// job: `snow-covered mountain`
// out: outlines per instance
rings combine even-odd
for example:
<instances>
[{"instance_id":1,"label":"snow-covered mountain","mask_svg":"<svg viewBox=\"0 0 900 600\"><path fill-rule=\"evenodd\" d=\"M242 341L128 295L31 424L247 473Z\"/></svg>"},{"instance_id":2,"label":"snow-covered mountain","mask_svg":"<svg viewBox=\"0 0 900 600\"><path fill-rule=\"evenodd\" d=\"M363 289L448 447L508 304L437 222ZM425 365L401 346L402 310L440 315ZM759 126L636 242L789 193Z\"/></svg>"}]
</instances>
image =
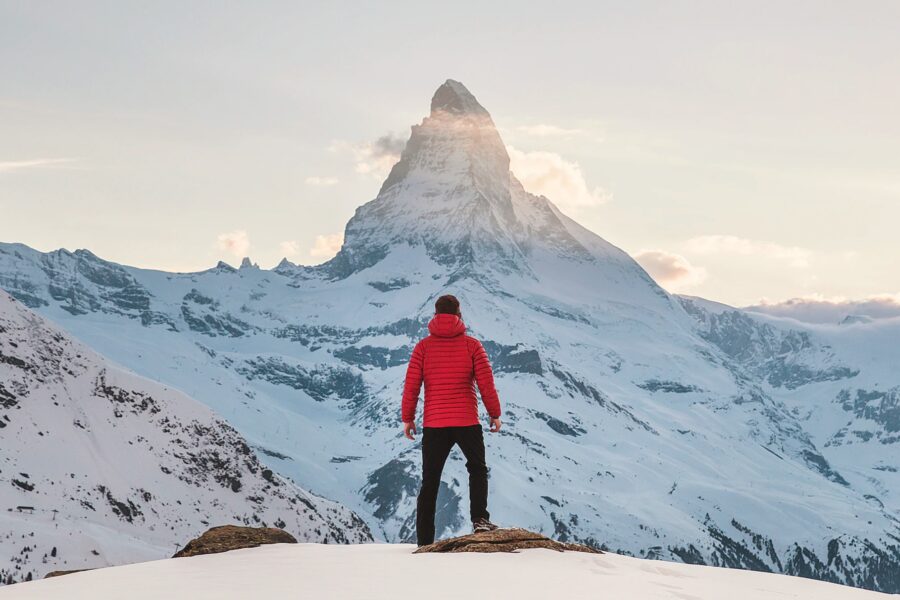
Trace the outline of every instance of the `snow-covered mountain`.
<instances>
[{"instance_id":1,"label":"snow-covered mountain","mask_svg":"<svg viewBox=\"0 0 900 600\"><path fill-rule=\"evenodd\" d=\"M346 508L303 491L262 464L241 436L204 406L174 390L116 367L0 290L0 501L4 510L0 514L0 581L7 583L41 577L48 572L120 564L171 556L175 549L210 526L225 523L278 526L307 541L348 543L372 540L366 524Z\"/></svg>"},{"instance_id":2,"label":"snow-covered mountain","mask_svg":"<svg viewBox=\"0 0 900 600\"><path fill-rule=\"evenodd\" d=\"M307 544L280 544L211 555L157 561L74 574L0 589L0 599L9 600L156 600L163 598L189 598L193 600L236 600L290 597L302 589L304 599L338 599L395 600L398 572L409 589L428 590L429 599L444 600L472 597L524 600L544 600L549 596L578 600L606 597L634 600L686 599L695 600L783 600L787 598L825 600L890 600L886 594L794 577L691 565L668 564L607 553L602 555L534 549L511 553L412 554L413 546L398 544L369 544L362 546ZM448 582L448 573L460 574Z\"/></svg>"},{"instance_id":3,"label":"snow-covered mountain","mask_svg":"<svg viewBox=\"0 0 900 600\"><path fill-rule=\"evenodd\" d=\"M222 264L201 273L174 274L116 265L85 250L42 253L18 244L0 245L0 287L132 370L190 394L234 424L274 470L357 511L381 537L394 542L414 536L414 502L419 480L419 448L401 437L398 426L400 393L408 352L424 331L436 296L449 292L460 297L469 331L484 340L495 367L507 425L499 435L486 435L491 476L491 513L498 521L648 557L792 573L881 590L900 591L900 461L896 454L899 340L897 324L856 324L833 329L791 323L665 292L625 253L563 215L548 199L526 192L510 171L507 153L489 115L461 83L448 81L436 91L429 116L413 129L406 148L375 199L360 207L347 225L344 246L333 260L312 268L283 263L271 271ZM458 457L450 461L439 499L438 534L466 530L465 472Z\"/></svg>"}]
</instances>

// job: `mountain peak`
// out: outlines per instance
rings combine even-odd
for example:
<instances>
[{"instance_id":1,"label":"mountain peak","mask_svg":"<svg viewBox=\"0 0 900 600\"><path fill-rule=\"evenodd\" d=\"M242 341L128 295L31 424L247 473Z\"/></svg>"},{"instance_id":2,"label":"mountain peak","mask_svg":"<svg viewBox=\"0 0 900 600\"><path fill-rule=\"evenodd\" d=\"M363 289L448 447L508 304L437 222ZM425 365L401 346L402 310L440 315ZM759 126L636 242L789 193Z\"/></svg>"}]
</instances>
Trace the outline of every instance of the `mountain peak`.
<instances>
[{"instance_id":1,"label":"mountain peak","mask_svg":"<svg viewBox=\"0 0 900 600\"><path fill-rule=\"evenodd\" d=\"M399 160L393 167L375 199L358 208L346 227L342 250L326 266L332 276L345 277L382 261L393 248L423 246L432 261L458 270L478 263L480 272L530 273L527 255L539 248L561 257L591 260L595 255L578 238L586 236L588 246L597 249L607 258L613 253L639 273L643 273L631 259L599 238L583 231L574 223L567 225L560 213L547 199L530 195L510 172L510 160L504 143L489 113L462 83L449 79L436 90L431 103L431 113L411 129L411 133Z\"/></svg>"},{"instance_id":2,"label":"mountain peak","mask_svg":"<svg viewBox=\"0 0 900 600\"><path fill-rule=\"evenodd\" d=\"M392 168L379 193L380 198L394 186L412 181L422 182L428 186L458 188L459 184L473 176L494 183L508 181L509 171L509 158L504 144L487 110L482 106L462 83L449 79L436 90L431 103L431 113L418 125L412 125L411 135L398 162ZM433 190L418 190L417 197L433 197L442 193Z\"/></svg>"},{"instance_id":3,"label":"mountain peak","mask_svg":"<svg viewBox=\"0 0 900 600\"><path fill-rule=\"evenodd\" d=\"M431 102L431 112L432 116L439 112L449 113L459 115L469 115L488 116L488 113L462 83L448 78L436 91Z\"/></svg>"},{"instance_id":4,"label":"mountain peak","mask_svg":"<svg viewBox=\"0 0 900 600\"><path fill-rule=\"evenodd\" d=\"M227 263L220 260L217 264L212 270L215 271L231 272L235 272L237 270Z\"/></svg>"}]
</instances>

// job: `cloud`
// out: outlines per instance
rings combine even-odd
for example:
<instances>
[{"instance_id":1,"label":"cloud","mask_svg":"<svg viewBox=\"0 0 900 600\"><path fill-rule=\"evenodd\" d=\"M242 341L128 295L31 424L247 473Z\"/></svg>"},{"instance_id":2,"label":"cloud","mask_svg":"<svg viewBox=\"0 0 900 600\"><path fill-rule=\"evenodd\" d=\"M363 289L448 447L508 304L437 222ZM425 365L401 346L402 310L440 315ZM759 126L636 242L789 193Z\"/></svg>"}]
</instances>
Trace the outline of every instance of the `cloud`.
<instances>
[{"instance_id":1,"label":"cloud","mask_svg":"<svg viewBox=\"0 0 900 600\"><path fill-rule=\"evenodd\" d=\"M543 151L525 152L508 145L507 149L510 157L510 168L526 189L532 193L547 197L563 210L574 210L598 206L608 201L612 196L599 187L589 188L578 163L567 161L558 154Z\"/></svg>"},{"instance_id":2,"label":"cloud","mask_svg":"<svg viewBox=\"0 0 900 600\"><path fill-rule=\"evenodd\" d=\"M406 145L406 138L389 133L378 138L372 144L373 154L377 156L399 156L402 152Z\"/></svg>"},{"instance_id":3,"label":"cloud","mask_svg":"<svg viewBox=\"0 0 900 600\"><path fill-rule=\"evenodd\" d=\"M246 231L242 230L235 230L235 231L219 234L217 238L217 246L219 250L229 253L236 257L241 258L247 256L248 251L250 246L250 242Z\"/></svg>"},{"instance_id":4,"label":"cloud","mask_svg":"<svg viewBox=\"0 0 900 600\"><path fill-rule=\"evenodd\" d=\"M530 135L538 137L569 137L575 135L579 135L585 132L580 129L571 129L545 124L530 125L520 126L515 129L518 131Z\"/></svg>"},{"instance_id":5,"label":"cloud","mask_svg":"<svg viewBox=\"0 0 900 600\"><path fill-rule=\"evenodd\" d=\"M785 262L789 266L795 268L808 268L814 252L805 248L794 246L785 246L772 242L748 239L730 235L706 235L689 239L685 244L685 249L690 253L700 255L714 255L729 254L769 258Z\"/></svg>"},{"instance_id":6,"label":"cloud","mask_svg":"<svg viewBox=\"0 0 900 600\"><path fill-rule=\"evenodd\" d=\"M76 159L66 158L44 158L42 159L19 160L11 161L0 161L0 173L7 173L30 168L48 167L72 162Z\"/></svg>"},{"instance_id":7,"label":"cloud","mask_svg":"<svg viewBox=\"0 0 900 600\"><path fill-rule=\"evenodd\" d=\"M706 280L707 272L704 268L693 265L683 256L659 250L644 250L634 256L635 260L661 285L670 291L677 292L696 286Z\"/></svg>"},{"instance_id":8,"label":"cloud","mask_svg":"<svg viewBox=\"0 0 900 600\"><path fill-rule=\"evenodd\" d=\"M350 154L355 162L355 172L362 174L370 175L376 179L381 180L387 176L394 164L398 161L406 143L405 138L391 134L386 134L371 142L353 143L342 141L334 141L329 147L329 152Z\"/></svg>"},{"instance_id":9,"label":"cloud","mask_svg":"<svg viewBox=\"0 0 900 600\"><path fill-rule=\"evenodd\" d=\"M842 297L827 297L820 295L805 296L778 302L772 302L764 299L757 305L746 307L747 310L769 314L774 316L787 317L810 323L839 323L849 316L877 319L900 317L900 293L872 295L858 299L850 299Z\"/></svg>"},{"instance_id":10,"label":"cloud","mask_svg":"<svg viewBox=\"0 0 900 600\"><path fill-rule=\"evenodd\" d=\"M316 236L312 247L308 249L307 256L300 256L303 254L301 242L294 240L284 241L279 244L279 248L282 255L286 258L300 258L301 263L308 262L302 259L307 258L314 259L318 261L330 259L337 254L343 243L343 234L338 233Z\"/></svg>"},{"instance_id":11,"label":"cloud","mask_svg":"<svg viewBox=\"0 0 900 600\"><path fill-rule=\"evenodd\" d=\"M305 178L305 183L308 185L320 187L326 187L335 185L339 183L338 179L334 177L328 177L310 176Z\"/></svg>"},{"instance_id":12,"label":"cloud","mask_svg":"<svg viewBox=\"0 0 900 600\"><path fill-rule=\"evenodd\" d=\"M329 259L336 255L343 243L344 238L342 233L335 233L337 234L319 235L315 237L314 244L309 251L309 256L318 259Z\"/></svg>"},{"instance_id":13,"label":"cloud","mask_svg":"<svg viewBox=\"0 0 900 600\"><path fill-rule=\"evenodd\" d=\"M284 241L279 244L279 247L282 255L287 258L294 257L298 255L300 251L300 246L299 242L295 241Z\"/></svg>"}]
</instances>

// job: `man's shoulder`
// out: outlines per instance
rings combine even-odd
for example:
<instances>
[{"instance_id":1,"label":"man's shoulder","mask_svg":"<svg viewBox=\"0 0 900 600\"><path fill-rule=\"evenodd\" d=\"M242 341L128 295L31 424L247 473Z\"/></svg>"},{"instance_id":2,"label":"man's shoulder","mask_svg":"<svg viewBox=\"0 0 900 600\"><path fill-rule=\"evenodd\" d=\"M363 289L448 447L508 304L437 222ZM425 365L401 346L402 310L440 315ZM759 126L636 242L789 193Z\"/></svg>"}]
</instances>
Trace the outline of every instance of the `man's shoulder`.
<instances>
[{"instance_id":1,"label":"man's shoulder","mask_svg":"<svg viewBox=\"0 0 900 600\"><path fill-rule=\"evenodd\" d=\"M476 349L482 347L481 341L474 337L464 333L463 337L466 342L467 346L472 349Z\"/></svg>"}]
</instances>

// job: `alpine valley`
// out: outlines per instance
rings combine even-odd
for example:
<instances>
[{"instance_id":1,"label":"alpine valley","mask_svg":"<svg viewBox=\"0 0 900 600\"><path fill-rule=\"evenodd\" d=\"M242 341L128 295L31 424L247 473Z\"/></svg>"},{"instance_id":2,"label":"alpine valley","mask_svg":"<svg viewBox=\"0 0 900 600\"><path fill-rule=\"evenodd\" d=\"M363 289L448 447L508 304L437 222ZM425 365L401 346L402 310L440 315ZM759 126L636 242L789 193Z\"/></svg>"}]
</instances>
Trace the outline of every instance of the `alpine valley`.
<instances>
[{"instance_id":1,"label":"alpine valley","mask_svg":"<svg viewBox=\"0 0 900 600\"><path fill-rule=\"evenodd\" d=\"M287 520L286 504L297 508L288 529L312 539L359 541L369 535L350 510L362 517L377 539L412 541L420 448L400 435L399 406L406 360L430 319L434 298L445 292L459 296L470 333L483 340L495 368L505 424L500 434L486 434L493 520L636 556L793 574L889 592L900 591L900 319L813 326L667 293L628 255L561 213L549 199L527 193L509 169L509 156L490 116L460 82L442 84L375 199L358 208L346 227L343 247L331 261L312 267L283 263L264 271L246 259L238 270L223 263L203 273L169 273L118 265L84 250L42 253L19 244L0 244L0 285L19 302L2 301L1 497L8 506L33 505L36 513L4 518L33 557L87 522L105 539L134 548L148 544L169 550L190 519ZM454 453L443 478L437 523L439 537L469 529L463 461ZM85 349L25 310L24 304L92 348ZM50 444L70 444L59 464L47 461ZM294 488L289 481L345 506L347 510ZM204 404L235 428L236 433L187 397ZM110 358L139 377L111 365L92 351Z\"/></svg>"}]
</instances>

